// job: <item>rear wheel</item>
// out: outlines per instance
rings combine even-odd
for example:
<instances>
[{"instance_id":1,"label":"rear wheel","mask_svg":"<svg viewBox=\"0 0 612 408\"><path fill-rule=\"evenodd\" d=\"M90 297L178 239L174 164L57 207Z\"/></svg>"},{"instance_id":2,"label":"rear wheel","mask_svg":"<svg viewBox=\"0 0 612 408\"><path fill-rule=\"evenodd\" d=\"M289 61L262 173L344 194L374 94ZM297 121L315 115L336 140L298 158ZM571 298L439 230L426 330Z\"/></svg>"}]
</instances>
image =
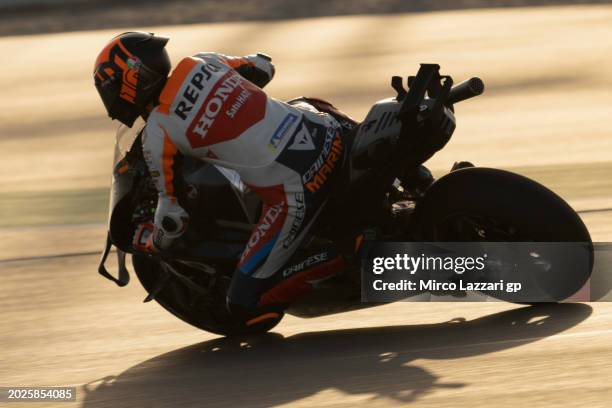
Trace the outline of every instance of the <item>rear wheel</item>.
<instances>
[{"instance_id":1,"label":"rear wheel","mask_svg":"<svg viewBox=\"0 0 612 408\"><path fill-rule=\"evenodd\" d=\"M149 294L156 292L154 299L165 309L180 319L200 329L217 334L226 336L255 334L267 332L277 325L282 319L282 314L276 319L269 319L247 327L244 323L234 321L225 306L225 290L224 285L216 285L210 289L189 285L185 281L165 272L159 263L152 259L144 256L133 255L132 260L135 272L142 285ZM161 281L164 285L159 287Z\"/></svg>"},{"instance_id":2,"label":"rear wheel","mask_svg":"<svg viewBox=\"0 0 612 408\"><path fill-rule=\"evenodd\" d=\"M574 210L560 197L542 185L523 176L502 170L486 168L465 168L448 174L435 182L428 190L423 200L418 203L415 215L421 240L445 242L544 242L583 243L586 247L589 267L567 274L558 261L559 267L550 269L534 268L534 279L539 287L548 291L551 299L561 300L573 295L585 284L590 275L593 262L593 247L587 228ZM502 300L512 300L504 295L495 295ZM559 251L556 247L556 256L559 260ZM571 261L569 253L566 263Z\"/></svg>"}]
</instances>

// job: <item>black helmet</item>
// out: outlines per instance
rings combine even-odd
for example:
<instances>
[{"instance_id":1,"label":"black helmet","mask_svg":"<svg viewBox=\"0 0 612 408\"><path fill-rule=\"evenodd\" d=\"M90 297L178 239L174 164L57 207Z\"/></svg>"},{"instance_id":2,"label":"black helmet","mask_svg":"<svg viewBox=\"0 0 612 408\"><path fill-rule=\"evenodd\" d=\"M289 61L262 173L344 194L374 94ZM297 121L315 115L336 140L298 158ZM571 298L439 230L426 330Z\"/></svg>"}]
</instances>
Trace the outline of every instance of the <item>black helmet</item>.
<instances>
[{"instance_id":1,"label":"black helmet","mask_svg":"<svg viewBox=\"0 0 612 408\"><path fill-rule=\"evenodd\" d=\"M137 32L126 32L115 37L107 44L98 56L95 63L94 72L95 85L101 97L109 116L130 127L138 117L147 113L147 106L156 100L164 86L171 67L169 56L165 48L168 38L154 35L153 33Z\"/></svg>"}]
</instances>

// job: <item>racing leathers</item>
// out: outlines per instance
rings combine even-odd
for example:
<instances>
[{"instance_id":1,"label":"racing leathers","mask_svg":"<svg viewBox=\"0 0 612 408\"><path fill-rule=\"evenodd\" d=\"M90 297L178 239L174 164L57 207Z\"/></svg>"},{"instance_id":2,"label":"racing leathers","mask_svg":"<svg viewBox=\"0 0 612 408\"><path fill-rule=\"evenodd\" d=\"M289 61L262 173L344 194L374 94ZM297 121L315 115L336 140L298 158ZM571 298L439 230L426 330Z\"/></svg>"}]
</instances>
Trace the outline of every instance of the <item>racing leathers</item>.
<instances>
[{"instance_id":1,"label":"racing leathers","mask_svg":"<svg viewBox=\"0 0 612 408\"><path fill-rule=\"evenodd\" d=\"M296 293L296 289L283 284L284 292L270 290L280 282L297 278L281 272L304 238L329 196L331 183L346 156L341 125L330 114L322 112L303 100L285 103L267 96L261 89L274 76L274 69L268 56L260 54L243 57L230 57L215 53L202 53L183 59L175 68L161 94L159 104L149 114L143 137L144 156L159 193L159 198L155 216L154 245L161 249L168 247L186 228L189 217L178 203L173 184L173 166L177 153L198 158L215 165L235 170L245 184L261 198L263 209L240 258L228 294L228 302L249 308L267 304L288 302L287 293ZM326 258L309 277L321 278L322 274L332 274L341 263L341 258Z\"/></svg>"}]
</instances>

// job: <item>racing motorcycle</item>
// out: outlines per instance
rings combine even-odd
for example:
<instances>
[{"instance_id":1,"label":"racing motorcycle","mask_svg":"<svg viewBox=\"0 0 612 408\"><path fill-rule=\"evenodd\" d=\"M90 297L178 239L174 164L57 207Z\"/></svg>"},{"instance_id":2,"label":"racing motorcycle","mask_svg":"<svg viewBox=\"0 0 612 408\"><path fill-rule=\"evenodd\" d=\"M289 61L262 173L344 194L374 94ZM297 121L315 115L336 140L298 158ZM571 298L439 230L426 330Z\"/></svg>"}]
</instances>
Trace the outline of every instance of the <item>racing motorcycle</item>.
<instances>
[{"instance_id":1,"label":"racing motorcycle","mask_svg":"<svg viewBox=\"0 0 612 408\"><path fill-rule=\"evenodd\" d=\"M422 164L447 144L455 129L454 107L458 103L484 93L484 83L478 78L472 78L454 86L452 77L441 75L437 64L422 64L417 74L408 78L406 90L401 77L392 77L391 84L397 95L375 102L365 119L347 135L350 154L343 165L337 190L325 206L305 242L285 268L289 271L299 271L307 264L326 258L330 242L348 259L344 272L312 287L309 292L289 305L284 313L306 318L338 313L378 305L361 302L360 259L354 245L364 241L483 242L579 242L587 245L592 266L593 249L589 232L575 211L561 198L545 187L523 176L499 169L474 167L470 162L456 163L448 174L436 180ZM125 256L130 253L135 273L147 292L146 302L154 300L175 316L203 330L224 335L264 332L275 326L283 317L253 326L237 325L228 314L225 305L226 292L237 262L261 210L259 199L242 182L234 171L187 157L181 157L175 190L180 203L189 212L191 221L188 229L171 251L156 255L140 252L131 245L137 226L153 218L158 195L150 177L142 154L141 134L144 124L141 120L131 128L121 127L117 134L114 159L107 242L97 271L122 287L130 281ZM588 280L591 270L575 278L556 295L556 299L564 299L579 290ZM118 268L117 277L108 272L105 263L113 245L117 250ZM547 268L538 279L559 279Z\"/></svg>"}]
</instances>

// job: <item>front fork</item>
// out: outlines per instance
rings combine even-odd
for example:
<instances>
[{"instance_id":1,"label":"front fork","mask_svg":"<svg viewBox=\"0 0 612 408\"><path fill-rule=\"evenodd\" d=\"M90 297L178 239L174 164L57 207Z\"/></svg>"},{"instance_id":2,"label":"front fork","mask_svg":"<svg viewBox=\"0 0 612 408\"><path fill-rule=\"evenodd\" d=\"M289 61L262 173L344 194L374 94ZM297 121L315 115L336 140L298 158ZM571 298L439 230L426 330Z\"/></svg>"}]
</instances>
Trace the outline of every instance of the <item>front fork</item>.
<instances>
[{"instance_id":1,"label":"front fork","mask_svg":"<svg viewBox=\"0 0 612 408\"><path fill-rule=\"evenodd\" d=\"M392 189L388 197L389 209L391 215L387 226L388 230L394 230L397 225L403 225L408 227L404 231L406 234L403 238L407 240L420 240L419 236L415 211L419 202L426 195L429 188L436 180L429 169L422 164L403 169L402 174L396 179ZM452 172L467 168L474 167L473 163L466 161L460 161L454 163L450 171Z\"/></svg>"}]
</instances>

